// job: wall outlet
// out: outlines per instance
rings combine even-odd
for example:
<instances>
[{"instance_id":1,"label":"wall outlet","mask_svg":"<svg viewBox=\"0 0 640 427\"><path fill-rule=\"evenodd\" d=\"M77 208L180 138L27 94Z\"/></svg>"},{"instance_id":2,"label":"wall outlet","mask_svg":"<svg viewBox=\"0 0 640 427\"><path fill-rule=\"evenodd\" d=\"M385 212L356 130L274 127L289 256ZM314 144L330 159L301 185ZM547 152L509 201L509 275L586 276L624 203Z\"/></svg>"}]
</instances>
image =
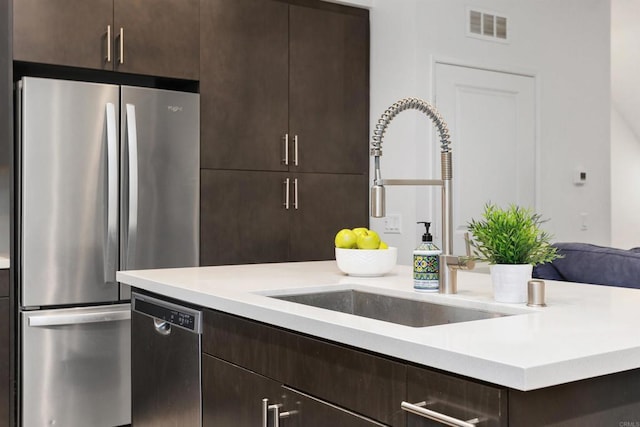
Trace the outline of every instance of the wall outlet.
<instances>
[{"instance_id":1,"label":"wall outlet","mask_svg":"<svg viewBox=\"0 0 640 427\"><path fill-rule=\"evenodd\" d=\"M384 234L401 234L402 230L401 229L401 214L388 214L384 219Z\"/></svg>"}]
</instances>

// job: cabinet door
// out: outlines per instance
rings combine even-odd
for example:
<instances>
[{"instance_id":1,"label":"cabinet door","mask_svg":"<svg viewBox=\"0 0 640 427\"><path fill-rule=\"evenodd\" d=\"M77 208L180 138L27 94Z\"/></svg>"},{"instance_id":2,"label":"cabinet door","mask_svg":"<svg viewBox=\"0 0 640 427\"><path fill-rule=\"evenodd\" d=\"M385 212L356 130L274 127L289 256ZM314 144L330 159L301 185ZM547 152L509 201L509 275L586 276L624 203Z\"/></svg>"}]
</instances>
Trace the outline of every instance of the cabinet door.
<instances>
[{"instance_id":1,"label":"cabinet door","mask_svg":"<svg viewBox=\"0 0 640 427\"><path fill-rule=\"evenodd\" d=\"M207 0L202 2L201 19L201 35L202 44L200 82L201 104L201 160L203 168L265 170L287 170L287 166L283 164L285 153L285 137L288 125L288 5L282 2L267 0Z\"/></svg>"},{"instance_id":2,"label":"cabinet door","mask_svg":"<svg viewBox=\"0 0 640 427\"><path fill-rule=\"evenodd\" d=\"M107 63L107 26L112 24L113 12L113 0L19 0L13 2L13 54L14 60L97 69L112 69L112 63Z\"/></svg>"},{"instance_id":3,"label":"cabinet door","mask_svg":"<svg viewBox=\"0 0 640 427\"><path fill-rule=\"evenodd\" d=\"M409 366L407 370L407 398L409 403L427 402L421 405L430 410L465 421L478 419L475 425L479 427L499 427L506 426L508 421L507 410L507 393L506 389L465 380L457 377L425 369ZM439 426L443 424L411 413L407 415L408 427Z\"/></svg>"},{"instance_id":4,"label":"cabinet door","mask_svg":"<svg viewBox=\"0 0 640 427\"><path fill-rule=\"evenodd\" d=\"M240 367L210 356L203 353L202 368L203 406L203 427L218 427L222 426L245 427L264 426L263 419L263 400L267 399L267 405L283 405L283 391L279 383ZM267 410L268 427L274 427L274 410ZM282 406L277 409L282 412L286 411L286 407Z\"/></svg>"},{"instance_id":5,"label":"cabinet door","mask_svg":"<svg viewBox=\"0 0 640 427\"><path fill-rule=\"evenodd\" d=\"M297 194L297 209L292 210L291 219L291 238L290 261L335 259L334 241L335 235L342 228L368 227L369 220L368 207L368 177L364 175L326 174L314 174L307 173L291 175L297 180L292 185L292 199L296 199L295 191Z\"/></svg>"},{"instance_id":6,"label":"cabinet door","mask_svg":"<svg viewBox=\"0 0 640 427\"><path fill-rule=\"evenodd\" d=\"M10 322L10 306L8 298L0 298L0 425L9 425L9 411L11 395L10 378L10 330L9 326Z\"/></svg>"},{"instance_id":7,"label":"cabinet door","mask_svg":"<svg viewBox=\"0 0 640 427\"><path fill-rule=\"evenodd\" d=\"M114 0L114 40L116 44L114 49L115 69L124 72L196 80L199 75L199 0Z\"/></svg>"},{"instance_id":8,"label":"cabinet door","mask_svg":"<svg viewBox=\"0 0 640 427\"><path fill-rule=\"evenodd\" d=\"M291 5L290 10L290 132L298 137L298 150L299 166L291 170L309 172L352 173L364 173L368 172L369 104L369 26L367 13L356 15Z\"/></svg>"},{"instance_id":9,"label":"cabinet door","mask_svg":"<svg viewBox=\"0 0 640 427\"><path fill-rule=\"evenodd\" d=\"M232 171L202 169L201 174L201 265L213 265L286 261L288 256L289 233L288 216L283 205L285 198L285 174L276 172Z\"/></svg>"}]
</instances>

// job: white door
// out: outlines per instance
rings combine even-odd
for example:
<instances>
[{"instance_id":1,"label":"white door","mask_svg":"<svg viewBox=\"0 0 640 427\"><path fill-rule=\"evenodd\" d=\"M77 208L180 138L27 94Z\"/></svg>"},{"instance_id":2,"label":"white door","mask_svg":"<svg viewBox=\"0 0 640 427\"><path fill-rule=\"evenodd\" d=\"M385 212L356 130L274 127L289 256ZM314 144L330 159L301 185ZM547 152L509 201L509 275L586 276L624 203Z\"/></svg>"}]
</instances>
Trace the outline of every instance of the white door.
<instances>
[{"instance_id":1,"label":"white door","mask_svg":"<svg viewBox=\"0 0 640 427\"><path fill-rule=\"evenodd\" d=\"M464 254L464 233L469 220L480 216L484 206L489 201L500 206L505 206L514 203L535 209L536 195L536 130L535 77L447 64L437 63L435 69L435 104L449 126L453 159L453 198L454 254ZM440 216L438 206L435 218Z\"/></svg>"}]
</instances>

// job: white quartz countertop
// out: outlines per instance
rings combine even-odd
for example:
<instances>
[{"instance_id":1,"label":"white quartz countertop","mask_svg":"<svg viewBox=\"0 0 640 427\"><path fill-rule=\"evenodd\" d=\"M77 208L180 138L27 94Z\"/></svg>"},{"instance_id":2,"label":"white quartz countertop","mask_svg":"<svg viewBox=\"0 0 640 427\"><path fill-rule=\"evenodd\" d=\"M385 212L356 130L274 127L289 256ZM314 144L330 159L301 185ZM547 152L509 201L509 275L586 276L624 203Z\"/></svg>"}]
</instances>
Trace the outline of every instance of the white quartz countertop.
<instances>
[{"instance_id":1,"label":"white quartz countertop","mask_svg":"<svg viewBox=\"0 0 640 427\"><path fill-rule=\"evenodd\" d=\"M8 254L4 254L0 253L0 269L6 269L10 268L10 259Z\"/></svg>"},{"instance_id":2,"label":"white quartz countertop","mask_svg":"<svg viewBox=\"0 0 640 427\"><path fill-rule=\"evenodd\" d=\"M640 290L550 281L546 282L546 308L531 308L523 304L500 304L492 301L490 275L473 272L460 272L458 276L458 293L454 295L426 294L413 292L411 268L397 265L390 274L375 278L361 278L344 275L337 268L334 261L313 262L266 264L148 270L118 272L117 277L120 282L173 298L214 309L450 372L525 391L636 368L640 368ZM300 293L315 291L353 288L444 304L495 311L514 315L490 319L418 328L400 325L270 298L265 295Z\"/></svg>"}]
</instances>

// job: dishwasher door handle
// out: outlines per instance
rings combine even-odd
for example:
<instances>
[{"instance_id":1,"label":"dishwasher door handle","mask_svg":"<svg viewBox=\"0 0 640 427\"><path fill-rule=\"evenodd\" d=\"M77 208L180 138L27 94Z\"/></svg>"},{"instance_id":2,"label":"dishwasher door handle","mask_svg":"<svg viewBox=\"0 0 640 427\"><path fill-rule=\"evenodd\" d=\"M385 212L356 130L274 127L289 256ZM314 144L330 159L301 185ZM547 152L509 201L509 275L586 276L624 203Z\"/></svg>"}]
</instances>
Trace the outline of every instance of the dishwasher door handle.
<instances>
[{"instance_id":1,"label":"dishwasher door handle","mask_svg":"<svg viewBox=\"0 0 640 427\"><path fill-rule=\"evenodd\" d=\"M153 321L154 323L154 327L155 331L161 335L166 336L171 334L171 324L168 322L164 321L160 319L154 318Z\"/></svg>"}]
</instances>

